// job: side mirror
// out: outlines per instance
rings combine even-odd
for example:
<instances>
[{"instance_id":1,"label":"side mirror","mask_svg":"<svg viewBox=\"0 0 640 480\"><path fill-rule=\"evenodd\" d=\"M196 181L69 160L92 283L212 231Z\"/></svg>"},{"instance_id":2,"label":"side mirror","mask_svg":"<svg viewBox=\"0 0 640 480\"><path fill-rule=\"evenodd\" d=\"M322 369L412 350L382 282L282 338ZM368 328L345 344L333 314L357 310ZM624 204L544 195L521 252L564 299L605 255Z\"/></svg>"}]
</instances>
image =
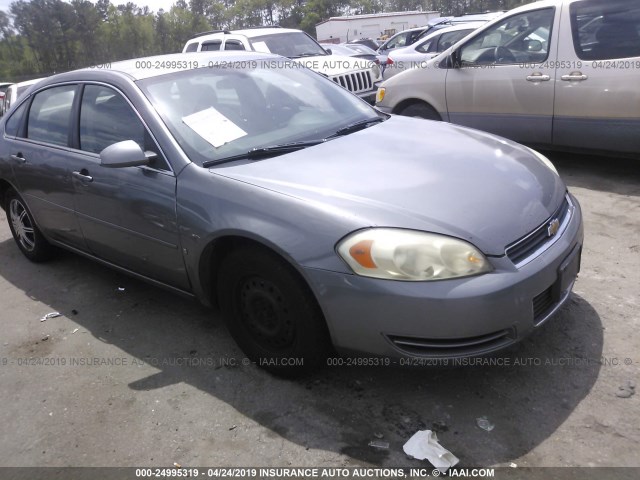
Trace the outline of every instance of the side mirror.
<instances>
[{"instance_id":1,"label":"side mirror","mask_svg":"<svg viewBox=\"0 0 640 480\"><path fill-rule=\"evenodd\" d=\"M332 50L330 48L325 48L324 50L328 53L326 54L332 55Z\"/></svg>"},{"instance_id":2,"label":"side mirror","mask_svg":"<svg viewBox=\"0 0 640 480\"><path fill-rule=\"evenodd\" d=\"M459 57L460 54L458 50L454 50L448 55L439 63L439 68L450 69L460 68L460 64Z\"/></svg>"},{"instance_id":3,"label":"side mirror","mask_svg":"<svg viewBox=\"0 0 640 480\"><path fill-rule=\"evenodd\" d=\"M100 152L101 166L112 168L121 168L126 167L148 165L157 155L152 152L144 152L137 143L132 140L127 140L110 145Z\"/></svg>"},{"instance_id":4,"label":"side mirror","mask_svg":"<svg viewBox=\"0 0 640 480\"><path fill-rule=\"evenodd\" d=\"M543 47L542 43L538 40L528 40L526 43L526 47L527 51L532 52L538 52L542 51Z\"/></svg>"}]
</instances>

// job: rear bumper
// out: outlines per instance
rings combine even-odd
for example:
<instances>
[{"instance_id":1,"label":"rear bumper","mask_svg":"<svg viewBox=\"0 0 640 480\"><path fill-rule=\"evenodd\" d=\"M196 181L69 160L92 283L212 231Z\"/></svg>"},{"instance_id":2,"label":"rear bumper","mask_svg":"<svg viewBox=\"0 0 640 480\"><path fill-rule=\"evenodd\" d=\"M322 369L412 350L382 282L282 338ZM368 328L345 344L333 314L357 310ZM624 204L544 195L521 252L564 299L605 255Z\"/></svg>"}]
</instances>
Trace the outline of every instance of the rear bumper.
<instances>
[{"instance_id":1,"label":"rear bumper","mask_svg":"<svg viewBox=\"0 0 640 480\"><path fill-rule=\"evenodd\" d=\"M482 355L504 348L523 339L552 317L568 299L578 270L583 240L582 214L577 200L573 199L575 207L568 226L557 241L532 261L518 269L506 256L489 259L496 270L487 274L468 278L434 282L404 282L383 280L314 269L306 269L307 277L325 314L335 347L341 352L399 358L452 358Z\"/></svg>"}]
</instances>

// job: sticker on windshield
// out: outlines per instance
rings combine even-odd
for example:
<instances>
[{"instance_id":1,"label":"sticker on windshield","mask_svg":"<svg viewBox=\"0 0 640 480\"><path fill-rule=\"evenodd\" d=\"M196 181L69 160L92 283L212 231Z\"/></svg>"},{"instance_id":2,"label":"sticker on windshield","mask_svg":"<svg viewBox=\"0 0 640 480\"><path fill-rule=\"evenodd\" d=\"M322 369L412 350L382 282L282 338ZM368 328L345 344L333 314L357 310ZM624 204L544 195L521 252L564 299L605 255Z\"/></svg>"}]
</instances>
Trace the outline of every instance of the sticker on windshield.
<instances>
[{"instance_id":1,"label":"sticker on windshield","mask_svg":"<svg viewBox=\"0 0 640 480\"><path fill-rule=\"evenodd\" d=\"M266 43L267 42L261 41L257 41L259 42L252 42L255 51L263 53L271 53L271 52Z\"/></svg>"},{"instance_id":2,"label":"sticker on windshield","mask_svg":"<svg viewBox=\"0 0 640 480\"><path fill-rule=\"evenodd\" d=\"M217 148L225 144L247 135L247 133L234 123L212 107L206 109L184 117L183 116L182 121L210 144Z\"/></svg>"}]
</instances>

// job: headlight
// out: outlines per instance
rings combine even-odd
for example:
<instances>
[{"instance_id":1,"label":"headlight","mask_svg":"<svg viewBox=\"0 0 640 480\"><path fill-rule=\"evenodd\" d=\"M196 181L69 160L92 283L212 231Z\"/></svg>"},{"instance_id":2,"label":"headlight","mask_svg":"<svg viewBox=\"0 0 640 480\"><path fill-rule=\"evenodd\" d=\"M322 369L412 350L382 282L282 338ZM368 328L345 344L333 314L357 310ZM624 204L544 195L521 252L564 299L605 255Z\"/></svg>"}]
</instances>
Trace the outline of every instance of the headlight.
<instances>
[{"instance_id":1,"label":"headlight","mask_svg":"<svg viewBox=\"0 0 640 480\"><path fill-rule=\"evenodd\" d=\"M489 272L491 267L486 258L476 247L464 241L443 235L407 230L387 228L374 228L353 233L341 241L337 247L338 253L348 264L356 274L369 277L409 281L429 281L463 277Z\"/></svg>"},{"instance_id":2,"label":"headlight","mask_svg":"<svg viewBox=\"0 0 640 480\"><path fill-rule=\"evenodd\" d=\"M527 147L532 153L550 169L557 175L559 176L559 174L557 170L550 160L547 157L535 150Z\"/></svg>"},{"instance_id":3,"label":"headlight","mask_svg":"<svg viewBox=\"0 0 640 480\"><path fill-rule=\"evenodd\" d=\"M385 89L383 86L382 88L378 88L376 95L376 103L378 103L382 102L385 96Z\"/></svg>"}]
</instances>

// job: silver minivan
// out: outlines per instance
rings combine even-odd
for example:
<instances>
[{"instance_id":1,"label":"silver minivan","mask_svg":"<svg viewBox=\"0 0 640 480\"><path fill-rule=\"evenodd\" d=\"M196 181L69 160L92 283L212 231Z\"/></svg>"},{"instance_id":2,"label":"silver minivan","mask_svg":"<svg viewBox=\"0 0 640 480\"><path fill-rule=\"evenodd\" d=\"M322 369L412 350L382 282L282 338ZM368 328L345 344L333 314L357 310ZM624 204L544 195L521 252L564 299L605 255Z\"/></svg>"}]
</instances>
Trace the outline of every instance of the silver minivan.
<instances>
[{"instance_id":1,"label":"silver minivan","mask_svg":"<svg viewBox=\"0 0 640 480\"><path fill-rule=\"evenodd\" d=\"M636 156L640 155L640 91L638 84L640 65L640 2L624 0L546 0L533 3L513 10L483 27L419 68L403 72L381 84L377 97L377 107L385 112L447 121L487 131L530 145L556 149L585 150Z\"/></svg>"}]
</instances>

